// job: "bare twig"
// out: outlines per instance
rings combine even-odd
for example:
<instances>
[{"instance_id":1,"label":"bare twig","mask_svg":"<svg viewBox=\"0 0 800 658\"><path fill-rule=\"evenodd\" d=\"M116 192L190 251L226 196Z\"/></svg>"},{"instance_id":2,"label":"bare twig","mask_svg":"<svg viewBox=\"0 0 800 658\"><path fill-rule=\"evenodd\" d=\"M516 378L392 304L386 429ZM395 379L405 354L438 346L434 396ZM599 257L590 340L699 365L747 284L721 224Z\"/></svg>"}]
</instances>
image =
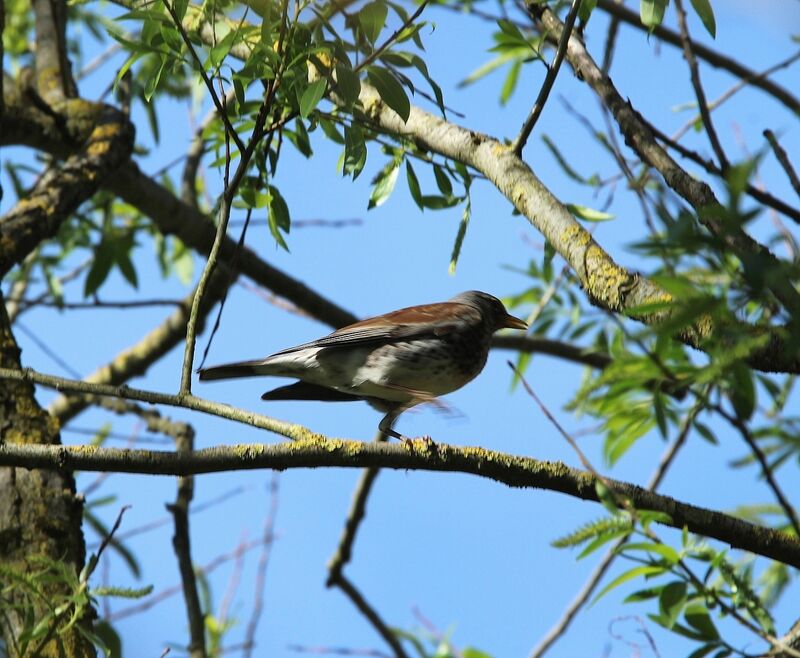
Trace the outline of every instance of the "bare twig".
<instances>
[{"instance_id":1,"label":"bare twig","mask_svg":"<svg viewBox=\"0 0 800 658\"><path fill-rule=\"evenodd\" d=\"M776 157L786 173L795 192L800 196L800 178L794 168L786 152L779 143L773 131L766 129L763 134L770 144Z\"/></svg>"},{"instance_id":2,"label":"bare twig","mask_svg":"<svg viewBox=\"0 0 800 658\"><path fill-rule=\"evenodd\" d=\"M185 29L172 4L169 0L164 0L164 4L182 38L186 47L195 63L195 68L202 78L205 85L208 90L215 107L225 126L226 134L235 142L241 154L245 151L245 146L230 122L224 103L220 100L190 39Z\"/></svg>"},{"instance_id":3,"label":"bare twig","mask_svg":"<svg viewBox=\"0 0 800 658\"><path fill-rule=\"evenodd\" d=\"M205 634L205 617L201 607L194 568L192 561L189 525L189 511L194 489L193 476L183 476L178 479L177 497L175 503L166 506L173 516L174 524L173 546L177 557L190 633L188 649L191 658L206 658ZM177 454L191 452L193 448L194 433L187 425L187 431L175 440Z\"/></svg>"},{"instance_id":4,"label":"bare twig","mask_svg":"<svg viewBox=\"0 0 800 658\"><path fill-rule=\"evenodd\" d=\"M707 104L710 113L719 107L732 97L739 91L751 83L753 79L761 79L781 69L789 66L800 58L800 50L784 60L755 75L752 79L744 78L738 81L713 101ZM672 135L672 139L677 141L699 121L703 119L700 115L696 115L687 121Z\"/></svg>"},{"instance_id":5,"label":"bare twig","mask_svg":"<svg viewBox=\"0 0 800 658\"><path fill-rule=\"evenodd\" d=\"M264 524L261 553L259 559L254 588L254 604L246 630L243 657L250 658L255 644L255 635L263 608L266 574L271 552L275 537L274 531L279 503L279 476L278 472L273 472L269 487L269 509Z\"/></svg>"},{"instance_id":6,"label":"bare twig","mask_svg":"<svg viewBox=\"0 0 800 658\"><path fill-rule=\"evenodd\" d=\"M354 604L361 613L367 619L386 642L392 649L396 658L408 658L408 654L404 650L397 637L381 618L357 588L342 574L340 574L337 581L337 585L348 597Z\"/></svg>"},{"instance_id":7,"label":"bare twig","mask_svg":"<svg viewBox=\"0 0 800 658\"><path fill-rule=\"evenodd\" d=\"M794 508L782 490L777 481L764 453L759 446L755 438L745 422L737 415L728 413L724 408L717 404L711 408L721 416L738 431L761 466L763 476L785 514L797 537L800 538L800 521Z\"/></svg>"},{"instance_id":8,"label":"bare twig","mask_svg":"<svg viewBox=\"0 0 800 658\"><path fill-rule=\"evenodd\" d=\"M545 78L529 115L522 127L512 146L512 151L520 158L525 145L546 103L566 53L573 27L581 5L582 0L572 0L571 8L564 22L564 28L559 41L557 50L552 63L549 67Z\"/></svg>"},{"instance_id":9,"label":"bare twig","mask_svg":"<svg viewBox=\"0 0 800 658\"><path fill-rule=\"evenodd\" d=\"M579 612L586 604L592 594L618 555L618 550L629 540L625 537L616 542L606 553L594 569L584 584L567 607L562 616L539 642L530 654L530 658L542 658L549 650L563 635ZM697 403L687 415L677 437L664 453L648 483L648 490L655 492L689 435L693 420L703 407Z\"/></svg>"},{"instance_id":10,"label":"bare twig","mask_svg":"<svg viewBox=\"0 0 800 658\"><path fill-rule=\"evenodd\" d=\"M697 62L690 37L686 17L686 13L683 6L682 0L675 0L678 21L684 55L690 70L690 76L697 100L699 112L707 135L719 162L720 167L723 172L727 170L729 166L728 160L712 122L704 90L701 83Z\"/></svg>"},{"instance_id":11,"label":"bare twig","mask_svg":"<svg viewBox=\"0 0 800 658\"><path fill-rule=\"evenodd\" d=\"M741 79L747 79L752 86L759 88L776 99L795 114L800 114L800 100L783 87L767 78L759 77L758 74L735 60L719 53L697 42L691 42L692 48L695 54L713 67L722 69ZM598 0L598 8L619 19L631 27L646 32L651 32L654 36L663 41L677 47L681 47L681 38L679 34L663 25L659 25L652 29L642 24L639 13L614 0Z\"/></svg>"}]
</instances>

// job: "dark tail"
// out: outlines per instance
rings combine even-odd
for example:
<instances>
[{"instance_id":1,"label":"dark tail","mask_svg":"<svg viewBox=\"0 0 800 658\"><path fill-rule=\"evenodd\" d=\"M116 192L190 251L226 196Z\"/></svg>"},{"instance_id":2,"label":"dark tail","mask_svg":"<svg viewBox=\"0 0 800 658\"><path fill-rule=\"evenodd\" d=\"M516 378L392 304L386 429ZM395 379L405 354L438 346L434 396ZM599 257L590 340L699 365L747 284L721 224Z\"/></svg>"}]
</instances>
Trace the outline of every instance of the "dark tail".
<instances>
[{"instance_id":1,"label":"dark tail","mask_svg":"<svg viewBox=\"0 0 800 658\"><path fill-rule=\"evenodd\" d=\"M263 368L258 368L263 365L263 360L256 361L250 361L233 363L210 367L198 370L199 379L205 381L224 379L239 378L264 375Z\"/></svg>"},{"instance_id":2,"label":"dark tail","mask_svg":"<svg viewBox=\"0 0 800 658\"><path fill-rule=\"evenodd\" d=\"M342 392L322 386L301 381L292 384L283 386L267 392L261 396L261 400L306 400L329 401L356 401L364 399L358 396Z\"/></svg>"}]
</instances>

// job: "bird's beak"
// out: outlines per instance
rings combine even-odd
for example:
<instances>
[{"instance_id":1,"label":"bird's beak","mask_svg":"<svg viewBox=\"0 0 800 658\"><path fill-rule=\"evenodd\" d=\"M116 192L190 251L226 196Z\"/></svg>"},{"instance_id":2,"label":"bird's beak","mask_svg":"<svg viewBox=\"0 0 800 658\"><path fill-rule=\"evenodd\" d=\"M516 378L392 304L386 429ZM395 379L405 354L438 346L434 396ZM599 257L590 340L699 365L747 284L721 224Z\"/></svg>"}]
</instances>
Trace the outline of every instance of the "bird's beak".
<instances>
[{"instance_id":1,"label":"bird's beak","mask_svg":"<svg viewBox=\"0 0 800 658\"><path fill-rule=\"evenodd\" d=\"M528 326L526 322L520 319L510 315L507 315L504 320L502 327L507 328L522 330L526 330Z\"/></svg>"}]
</instances>

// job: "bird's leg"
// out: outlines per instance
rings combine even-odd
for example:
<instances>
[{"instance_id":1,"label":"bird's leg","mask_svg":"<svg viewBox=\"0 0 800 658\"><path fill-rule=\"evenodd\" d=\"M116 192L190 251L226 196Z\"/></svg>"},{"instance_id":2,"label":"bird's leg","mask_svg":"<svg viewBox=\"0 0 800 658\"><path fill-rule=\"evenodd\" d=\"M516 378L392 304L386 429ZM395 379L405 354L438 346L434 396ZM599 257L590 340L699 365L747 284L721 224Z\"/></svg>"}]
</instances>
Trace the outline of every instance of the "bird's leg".
<instances>
[{"instance_id":1,"label":"bird's leg","mask_svg":"<svg viewBox=\"0 0 800 658\"><path fill-rule=\"evenodd\" d=\"M411 440L393 429L392 425L393 425L397 418L404 409L402 408L390 410L380 422L378 426L379 431L386 435L400 440L408 446Z\"/></svg>"},{"instance_id":2,"label":"bird's leg","mask_svg":"<svg viewBox=\"0 0 800 658\"><path fill-rule=\"evenodd\" d=\"M378 429L386 435L396 438L402 441L407 448L411 447L411 439L395 431L392 426L399 416L405 411L412 407L422 403L436 402L436 397L429 394L404 387L384 384L385 386L409 393L413 396L408 402L400 403L393 409L386 414L379 424ZM434 447L435 449L436 444L429 435L425 435L420 438L426 443L429 448Z\"/></svg>"}]
</instances>

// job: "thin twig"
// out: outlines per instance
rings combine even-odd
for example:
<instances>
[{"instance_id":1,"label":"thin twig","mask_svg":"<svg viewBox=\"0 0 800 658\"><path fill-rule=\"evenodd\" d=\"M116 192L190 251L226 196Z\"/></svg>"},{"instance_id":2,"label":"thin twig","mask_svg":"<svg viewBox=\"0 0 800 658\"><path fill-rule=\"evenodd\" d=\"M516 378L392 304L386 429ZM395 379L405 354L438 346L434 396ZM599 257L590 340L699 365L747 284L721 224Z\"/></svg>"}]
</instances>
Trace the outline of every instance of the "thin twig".
<instances>
[{"instance_id":1,"label":"thin twig","mask_svg":"<svg viewBox=\"0 0 800 658\"><path fill-rule=\"evenodd\" d=\"M628 541L628 537L623 537L614 544L605 554L567 608L560 619L556 622L531 652L530 658L540 658L545 655L554 644L560 639L571 624L577 614L586 604L592 594L618 555L619 549ZM693 421L702 408L701 404L696 404L687 415L676 439L665 451L648 483L648 490L653 491L657 489L689 435Z\"/></svg>"},{"instance_id":2,"label":"thin twig","mask_svg":"<svg viewBox=\"0 0 800 658\"><path fill-rule=\"evenodd\" d=\"M722 69L741 79L747 79L751 85L760 89L770 95L796 114L800 114L800 100L778 84L766 78L759 77L756 72L746 67L737 61L707 47L700 43L692 41L691 45L695 54L713 67ZM597 7L624 22L635 29L650 33L657 38L676 47L681 47L681 36L662 24L652 29L643 25L638 11L634 11L616 0L598 0Z\"/></svg>"},{"instance_id":3,"label":"thin twig","mask_svg":"<svg viewBox=\"0 0 800 658\"><path fill-rule=\"evenodd\" d=\"M755 79L759 79L764 78L773 73L792 64L800 58L800 50L786 59L759 73L752 78L743 78L738 81L713 101L708 104L709 113L714 111ZM686 132L692 128L702 117L698 114L687 121L672 135L672 139L676 141L680 140Z\"/></svg>"},{"instance_id":4,"label":"thin twig","mask_svg":"<svg viewBox=\"0 0 800 658\"><path fill-rule=\"evenodd\" d=\"M267 416L228 405L211 401L192 395L175 395L128 387L124 385L118 386L92 383L80 380L74 380L38 373L32 370L19 370L0 368L0 379L32 382L61 392L70 393L106 396L189 409L217 416L273 432L294 440L318 436L301 425L283 422Z\"/></svg>"},{"instance_id":5,"label":"thin twig","mask_svg":"<svg viewBox=\"0 0 800 658\"><path fill-rule=\"evenodd\" d=\"M288 0L284 0L280 34L277 46L277 52L281 53L281 61L274 79L269 81L263 102L260 107L250 139L244 149L240 149L240 159L233 177L229 181L228 176L230 161L230 154L227 142L228 134L226 130L226 154L225 187L222 195L218 217L218 223L213 244L198 284L187 325L185 346L179 395L191 395L191 383L192 367L196 345L196 324L203 295L215 268L227 231L227 227L234 198L248 168L256 147L265 134L265 121L271 109L276 91L281 82L286 63L283 55L288 6ZM220 111L224 112L224 105Z\"/></svg>"},{"instance_id":6,"label":"thin twig","mask_svg":"<svg viewBox=\"0 0 800 658\"><path fill-rule=\"evenodd\" d=\"M388 626L383 621L376 611L369 603L355 586L342 574L340 574L336 585L343 591L392 649L396 658L409 658L407 654L400 643L398 638Z\"/></svg>"},{"instance_id":7,"label":"thin twig","mask_svg":"<svg viewBox=\"0 0 800 658\"><path fill-rule=\"evenodd\" d=\"M566 53L573 27L581 5L582 0L572 0L572 5L564 23L564 29L561 35L553 62L550 66L531 111L512 146L512 151L520 158L525 145L544 107L559 71L562 62Z\"/></svg>"},{"instance_id":8,"label":"thin twig","mask_svg":"<svg viewBox=\"0 0 800 658\"><path fill-rule=\"evenodd\" d=\"M352 501L338 545L328 564L328 572L327 587L339 587L389 645L397 658L408 658L397 637L382 620L375 609L370 606L356 588L343 574L343 569L350 561L357 532L366 514L366 503L375 480L379 472L379 468L366 468L363 472L354 492ZM380 431L373 443L385 443L389 437Z\"/></svg>"},{"instance_id":9,"label":"thin twig","mask_svg":"<svg viewBox=\"0 0 800 658\"><path fill-rule=\"evenodd\" d=\"M378 58L392 45L402 32L412 25L417 18L421 15L431 0L423 0L419 5L414 13L409 16L400 27L395 30L387 39L355 67L353 70L357 72L362 70Z\"/></svg>"},{"instance_id":10,"label":"thin twig","mask_svg":"<svg viewBox=\"0 0 800 658\"><path fill-rule=\"evenodd\" d=\"M698 66L690 37L684 8L682 0L675 0L678 21L684 55L690 70L690 76L697 100L701 118L710 142L719 162L720 167L723 172L729 168L729 163L712 122L704 90L701 83Z\"/></svg>"},{"instance_id":11,"label":"thin twig","mask_svg":"<svg viewBox=\"0 0 800 658\"><path fill-rule=\"evenodd\" d=\"M800 196L800 178L794 168L786 152L779 143L773 131L766 129L763 134L770 144L776 157L786 173L795 192Z\"/></svg>"},{"instance_id":12,"label":"thin twig","mask_svg":"<svg viewBox=\"0 0 800 658\"><path fill-rule=\"evenodd\" d=\"M700 155L694 151L673 140L650 122L642 118L643 122L656 138L670 148L675 150L682 156L694 162L702 167L708 172L721 177L725 175L716 163ZM746 193L751 197L761 203L774 209L800 225L800 209L794 207L782 200L748 183L745 188Z\"/></svg>"},{"instance_id":13,"label":"thin twig","mask_svg":"<svg viewBox=\"0 0 800 658\"><path fill-rule=\"evenodd\" d=\"M279 504L279 472L273 472L269 487L269 510L264 523L264 528L262 536L262 548L257 567L257 571L254 588L254 604L246 630L243 654L244 658L250 658L252 651L255 646L255 636L263 608L266 574L272 547L274 543L274 530Z\"/></svg>"},{"instance_id":14,"label":"thin twig","mask_svg":"<svg viewBox=\"0 0 800 658\"><path fill-rule=\"evenodd\" d=\"M191 554L191 547L189 525L189 512L194 489L194 480L192 475L178 478L176 503L166 506L173 516L174 524L173 546L177 557L190 633L188 651L191 658L206 658L205 634L205 617L201 606ZM177 455L193 451L194 431L187 426L187 431L176 439L176 449Z\"/></svg>"},{"instance_id":15,"label":"thin twig","mask_svg":"<svg viewBox=\"0 0 800 658\"><path fill-rule=\"evenodd\" d=\"M194 48L189 37L184 28L182 22L177 15L171 1L169 0L164 0L164 4L183 40L186 47L195 63L196 70L200 75L225 126L226 132L235 143L241 154L244 151L245 147L231 123L224 105L218 97L201 61Z\"/></svg>"},{"instance_id":16,"label":"thin twig","mask_svg":"<svg viewBox=\"0 0 800 658\"><path fill-rule=\"evenodd\" d=\"M743 420L738 415L730 414L718 404L710 407L715 411L737 430L749 447L762 469L762 474L788 519L797 537L800 538L800 521L794 508L783 492L777 481L764 453L761 449L752 433Z\"/></svg>"}]
</instances>

